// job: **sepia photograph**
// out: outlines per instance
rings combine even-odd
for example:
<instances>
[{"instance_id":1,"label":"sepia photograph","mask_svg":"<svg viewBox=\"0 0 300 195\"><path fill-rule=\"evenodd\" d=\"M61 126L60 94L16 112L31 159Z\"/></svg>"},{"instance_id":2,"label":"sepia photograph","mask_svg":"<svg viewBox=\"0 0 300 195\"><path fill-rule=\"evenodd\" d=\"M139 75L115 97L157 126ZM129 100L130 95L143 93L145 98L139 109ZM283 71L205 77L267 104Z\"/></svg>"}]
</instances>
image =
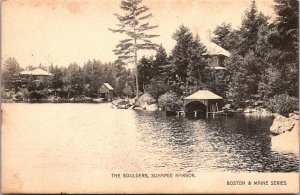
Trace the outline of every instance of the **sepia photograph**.
<instances>
[{"instance_id":1,"label":"sepia photograph","mask_svg":"<svg viewBox=\"0 0 300 195\"><path fill-rule=\"evenodd\" d=\"M229 193L233 194L250 193L299 193L299 0L2 0L1 8L1 194L59 193L103 194L202 193Z\"/></svg>"}]
</instances>

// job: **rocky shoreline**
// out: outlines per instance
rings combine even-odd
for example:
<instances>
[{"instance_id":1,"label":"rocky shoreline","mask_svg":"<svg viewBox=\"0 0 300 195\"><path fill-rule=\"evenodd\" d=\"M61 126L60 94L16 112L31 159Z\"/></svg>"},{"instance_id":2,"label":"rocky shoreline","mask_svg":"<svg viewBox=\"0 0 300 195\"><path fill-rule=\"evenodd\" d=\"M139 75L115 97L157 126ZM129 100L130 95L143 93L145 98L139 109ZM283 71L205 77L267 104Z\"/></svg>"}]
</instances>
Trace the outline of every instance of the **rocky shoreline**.
<instances>
[{"instance_id":1,"label":"rocky shoreline","mask_svg":"<svg viewBox=\"0 0 300 195\"><path fill-rule=\"evenodd\" d=\"M128 99L130 98L124 99L119 99L112 101L112 106L113 108L122 109L128 109L141 110L154 111L158 111L159 109L155 99L153 98L148 94L144 94L138 99Z\"/></svg>"},{"instance_id":2,"label":"rocky shoreline","mask_svg":"<svg viewBox=\"0 0 300 195\"><path fill-rule=\"evenodd\" d=\"M141 96L137 99L134 98L130 99L129 98L123 99L119 99L112 101L112 107L118 109L131 109L138 110L155 111L163 110L158 105L157 101L150 95L146 93ZM276 114L270 112L265 108L261 106L249 106L243 109L244 108L233 109L230 104L226 104L219 113L220 114L223 112L235 114L233 113L241 113L254 115L273 116Z\"/></svg>"},{"instance_id":3,"label":"rocky shoreline","mask_svg":"<svg viewBox=\"0 0 300 195\"><path fill-rule=\"evenodd\" d=\"M262 106L252 107L250 106L244 109L240 108L235 110L230 107L230 105L226 106L226 104L222 109L224 112L224 109L230 110L234 113L242 113L246 115L272 116L274 116L273 124L270 128L271 133L272 137L271 140L272 146L272 150L277 151L283 151L289 153L293 153L299 155L299 112L295 111L294 113L290 113L288 117L283 116L275 113L271 113ZM157 102L148 94L144 94L138 99L121 99L113 101L112 104L113 108L124 109L130 109L151 111L155 111L162 110L158 106Z\"/></svg>"}]
</instances>

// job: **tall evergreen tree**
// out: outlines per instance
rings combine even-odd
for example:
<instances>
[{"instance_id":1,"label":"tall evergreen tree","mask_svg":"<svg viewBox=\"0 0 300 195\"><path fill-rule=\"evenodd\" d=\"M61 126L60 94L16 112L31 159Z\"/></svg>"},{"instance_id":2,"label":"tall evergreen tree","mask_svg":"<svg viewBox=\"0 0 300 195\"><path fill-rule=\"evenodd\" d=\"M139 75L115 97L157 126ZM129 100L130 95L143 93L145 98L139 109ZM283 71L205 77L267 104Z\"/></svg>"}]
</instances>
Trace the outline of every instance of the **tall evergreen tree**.
<instances>
[{"instance_id":1,"label":"tall evergreen tree","mask_svg":"<svg viewBox=\"0 0 300 195\"><path fill-rule=\"evenodd\" d=\"M269 43L273 48L272 52L270 52L268 59L270 64L272 65L271 69L275 69L275 71L280 71L280 75L277 74L282 82L280 86L284 89L284 93L294 96L298 96L299 92L298 90L299 88L299 63L298 59L299 49L299 39L298 35L299 31L299 9L298 11L299 2L296 0L275 0L275 6L274 6L277 17L273 25L272 26L272 30L269 34L268 39ZM280 90L278 90L278 95Z\"/></svg>"},{"instance_id":2,"label":"tall evergreen tree","mask_svg":"<svg viewBox=\"0 0 300 195\"><path fill-rule=\"evenodd\" d=\"M215 37L211 40L223 48L227 50L231 50L235 48L236 48L237 35L236 31L233 30L231 24L222 23L222 24L216 27L214 31L214 33Z\"/></svg>"},{"instance_id":3,"label":"tall evergreen tree","mask_svg":"<svg viewBox=\"0 0 300 195\"><path fill-rule=\"evenodd\" d=\"M154 75L157 76L155 77L160 76L161 71L160 66L167 65L168 63L168 56L165 49L162 45L163 44L161 44L158 49L156 53L154 62L153 63L153 67Z\"/></svg>"},{"instance_id":4,"label":"tall evergreen tree","mask_svg":"<svg viewBox=\"0 0 300 195\"><path fill-rule=\"evenodd\" d=\"M255 46L259 37L258 34L260 26L267 23L268 18L261 13L258 13L258 11L256 5L255 0L253 0L250 9L249 9L245 11L245 15L242 21L241 29L238 31L239 37L239 38L238 53L243 56L245 56L250 50L255 51Z\"/></svg>"},{"instance_id":5,"label":"tall evergreen tree","mask_svg":"<svg viewBox=\"0 0 300 195\"><path fill-rule=\"evenodd\" d=\"M62 88L63 84L63 73L61 68L60 68L56 65L56 66L52 68L54 69L50 68L53 70L50 70L50 72L52 75L51 80L52 88L56 89L61 88Z\"/></svg>"},{"instance_id":6,"label":"tall evergreen tree","mask_svg":"<svg viewBox=\"0 0 300 195\"><path fill-rule=\"evenodd\" d=\"M155 63L159 65L164 65L168 63L167 59L168 57L168 56L165 49L162 45L163 44L161 44L158 49L155 56Z\"/></svg>"},{"instance_id":7,"label":"tall evergreen tree","mask_svg":"<svg viewBox=\"0 0 300 195\"><path fill-rule=\"evenodd\" d=\"M139 60L138 66L140 71L139 77L139 81L141 85L142 83L142 88L144 91L144 86L150 82L151 78L153 78L155 75L156 74L153 66L153 57L148 58L144 56Z\"/></svg>"},{"instance_id":8,"label":"tall evergreen tree","mask_svg":"<svg viewBox=\"0 0 300 195\"><path fill-rule=\"evenodd\" d=\"M276 19L275 24L277 30L277 34L273 37L273 43L275 47L288 52L292 52L296 58L298 58L299 40L299 1L297 0L274 0L276 4L275 5L275 10L278 16Z\"/></svg>"},{"instance_id":9,"label":"tall evergreen tree","mask_svg":"<svg viewBox=\"0 0 300 195\"><path fill-rule=\"evenodd\" d=\"M2 79L3 83L6 83L6 86L3 87L10 87L8 88L15 87L17 86L13 86L13 85L15 78L17 75L21 70L20 66L16 59L14 57L10 57L4 62L2 72Z\"/></svg>"},{"instance_id":10,"label":"tall evergreen tree","mask_svg":"<svg viewBox=\"0 0 300 195\"><path fill-rule=\"evenodd\" d=\"M125 61L128 63L132 63L133 62L136 69L136 94L139 98L139 80L138 82L139 75L138 62L137 64L138 56L138 50L153 50L157 48L157 44L152 43L150 39L159 36L152 34L147 34L147 30L148 31L157 27L149 24L150 23L143 20L149 19L153 15L150 13L148 13L149 9L147 6L141 6L142 0L122 0L120 8L125 12L124 15L115 14L119 22L117 29L108 29L114 32L125 34L130 38L121 40L114 51L120 60Z\"/></svg>"},{"instance_id":11,"label":"tall evergreen tree","mask_svg":"<svg viewBox=\"0 0 300 195\"><path fill-rule=\"evenodd\" d=\"M189 56L190 58L189 49L188 49L193 43L193 36L189 28L183 25L181 25L177 31L173 34L173 38L176 42L176 44L172 51L173 62L175 66L176 70L175 71L179 78L178 78L180 82L186 83L187 75L187 68L190 62Z\"/></svg>"},{"instance_id":12,"label":"tall evergreen tree","mask_svg":"<svg viewBox=\"0 0 300 195\"><path fill-rule=\"evenodd\" d=\"M196 85L201 86L205 80L204 79L206 71L207 62L204 56L206 49L205 47L201 42L200 38L197 34L196 36L193 40L192 44L187 48L189 55L189 60L186 72L187 72L188 79L187 80L189 85Z\"/></svg>"},{"instance_id":13,"label":"tall evergreen tree","mask_svg":"<svg viewBox=\"0 0 300 195\"><path fill-rule=\"evenodd\" d=\"M82 91L84 87L83 76L81 68L77 63L72 63L67 67L65 76L64 77L64 89L67 93L69 99L71 96L71 94L76 95L82 94Z\"/></svg>"}]
</instances>

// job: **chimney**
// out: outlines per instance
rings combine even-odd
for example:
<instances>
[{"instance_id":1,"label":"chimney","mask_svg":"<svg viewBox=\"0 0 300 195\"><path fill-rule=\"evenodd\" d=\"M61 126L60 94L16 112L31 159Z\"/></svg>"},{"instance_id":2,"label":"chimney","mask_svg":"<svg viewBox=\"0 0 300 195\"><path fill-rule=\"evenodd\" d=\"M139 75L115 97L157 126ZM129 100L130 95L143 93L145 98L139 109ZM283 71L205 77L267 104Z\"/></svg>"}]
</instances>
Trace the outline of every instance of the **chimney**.
<instances>
[{"instance_id":1,"label":"chimney","mask_svg":"<svg viewBox=\"0 0 300 195\"><path fill-rule=\"evenodd\" d=\"M207 32L206 36L206 39L209 41L211 41L211 30L207 30L206 34Z\"/></svg>"}]
</instances>

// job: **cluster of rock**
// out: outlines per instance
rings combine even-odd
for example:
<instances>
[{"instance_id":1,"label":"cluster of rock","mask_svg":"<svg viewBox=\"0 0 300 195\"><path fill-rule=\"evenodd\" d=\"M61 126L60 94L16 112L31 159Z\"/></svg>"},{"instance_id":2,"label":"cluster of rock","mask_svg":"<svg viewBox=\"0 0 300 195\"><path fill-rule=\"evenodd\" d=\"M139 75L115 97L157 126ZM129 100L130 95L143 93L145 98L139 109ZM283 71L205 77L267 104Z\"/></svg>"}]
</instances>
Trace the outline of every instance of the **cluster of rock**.
<instances>
[{"instance_id":1,"label":"cluster of rock","mask_svg":"<svg viewBox=\"0 0 300 195\"><path fill-rule=\"evenodd\" d=\"M277 135L294 130L297 125L298 125L299 121L299 115L292 113L291 113L288 118L284 116L280 115L276 115L276 116L271 127L270 126L270 130L273 135Z\"/></svg>"},{"instance_id":2,"label":"cluster of rock","mask_svg":"<svg viewBox=\"0 0 300 195\"><path fill-rule=\"evenodd\" d=\"M158 106L154 98L150 95L146 93L145 93L136 100L137 99L122 99L116 100L112 102L112 106L115 108L122 109L128 109L141 110L143 109L149 111L158 111Z\"/></svg>"},{"instance_id":3,"label":"cluster of rock","mask_svg":"<svg viewBox=\"0 0 300 195\"><path fill-rule=\"evenodd\" d=\"M244 113L254 113L262 115L267 115L265 116L271 115L273 114L266 109L267 108L259 107L250 107L252 106L245 108Z\"/></svg>"},{"instance_id":4,"label":"cluster of rock","mask_svg":"<svg viewBox=\"0 0 300 195\"><path fill-rule=\"evenodd\" d=\"M256 107L250 106L249 106L244 109L243 108L233 109L231 104L227 104L222 107L222 111L232 112L235 113L247 113L247 114L249 113L261 115L270 116L273 114L266 109L261 106Z\"/></svg>"},{"instance_id":5,"label":"cluster of rock","mask_svg":"<svg viewBox=\"0 0 300 195\"><path fill-rule=\"evenodd\" d=\"M272 140L272 148L275 150L285 151L288 152L292 152L296 154L299 154L299 115L298 111L293 113L289 114L289 117L285 117L280 115L276 115L276 116L271 127L270 128L271 134L273 135Z\"/></svg>"}]
</instances>

